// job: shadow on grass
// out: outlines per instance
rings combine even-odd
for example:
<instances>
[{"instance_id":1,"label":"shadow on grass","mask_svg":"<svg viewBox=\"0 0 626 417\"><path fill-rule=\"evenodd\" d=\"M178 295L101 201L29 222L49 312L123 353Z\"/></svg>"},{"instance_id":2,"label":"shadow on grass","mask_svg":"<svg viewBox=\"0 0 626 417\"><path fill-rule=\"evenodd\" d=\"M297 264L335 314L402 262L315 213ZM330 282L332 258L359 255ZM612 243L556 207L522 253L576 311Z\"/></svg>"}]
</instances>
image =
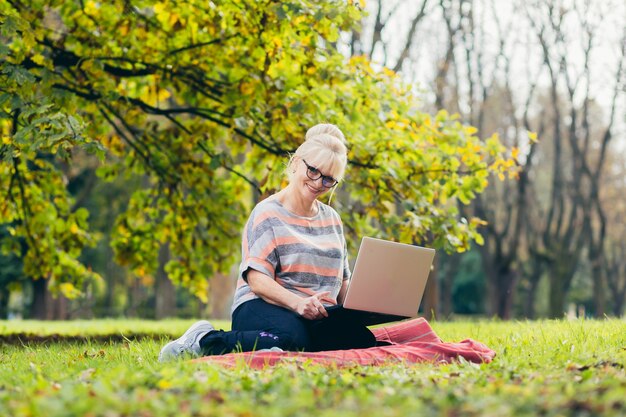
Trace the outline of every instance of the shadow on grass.
<instances>
[{"instance_id":1,"label":"shadow on grass","mask_svg":"<svg viewBox=\"0 0 626 417\"><path fill-rule=\"evenodd\" d=\"M57 334L41 335L26 333L19 333L15 334L10 334L0 335L0 345L46 344L51 343L122 343L132 341L152 340L159 341L170 337L170 335L162 334L135 333L127 334L91 335L84 336Z\"/></svg>"}]
</instances>

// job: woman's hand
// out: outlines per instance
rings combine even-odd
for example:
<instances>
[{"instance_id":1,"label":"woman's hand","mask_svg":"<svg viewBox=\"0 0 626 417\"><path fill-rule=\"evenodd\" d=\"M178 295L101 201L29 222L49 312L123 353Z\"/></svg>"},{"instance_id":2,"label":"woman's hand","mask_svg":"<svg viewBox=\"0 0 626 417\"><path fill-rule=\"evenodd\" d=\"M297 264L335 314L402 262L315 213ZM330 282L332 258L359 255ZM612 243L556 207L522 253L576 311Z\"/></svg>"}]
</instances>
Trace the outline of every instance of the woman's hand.
<instances>
[{"instance_id":1,"label":"woman's hand","mask_svg":"<svg viewBox=\"0 0 626 417\"><path fill-rule=\"evenodd\" d=\"M301 298L297 304L295 310L296 313L307 319L311 320L320 319L329 316L321 301L320 300L329 296L331 292L327 291L324 291L305 298Z\"/></svg>"},{"instance_id":2,"label":"woman's hand","mask_svg":"<svg viewBox=\"0 0 626 417\"><path fill-rule=\"evenodd\" d=\"M328 291L321 292L308 297L302 297L290 291L278 284L275 280L264 274L258 271L252 269L248 271L247 277L248 283L253 292L264 300L269 303L287 308L295 312L305 318L311 320L320 319L329 315L320 300L329 297L331 293Z\"/></svg>"}]
</instances>

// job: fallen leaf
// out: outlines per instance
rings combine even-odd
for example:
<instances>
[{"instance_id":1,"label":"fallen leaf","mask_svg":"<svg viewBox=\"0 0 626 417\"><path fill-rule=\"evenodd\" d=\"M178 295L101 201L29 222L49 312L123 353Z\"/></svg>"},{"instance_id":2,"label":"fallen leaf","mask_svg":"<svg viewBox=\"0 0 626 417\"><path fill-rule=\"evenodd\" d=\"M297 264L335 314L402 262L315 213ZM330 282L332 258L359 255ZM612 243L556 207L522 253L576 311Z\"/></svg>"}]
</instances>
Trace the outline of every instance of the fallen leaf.
<instances>
[{"instance_id":1,"label":"fallen leaf","mask_svg":"<svg viewBox=\"0 0 626 417\"><path fill-rule=\"evenodd\" d=\"M96 371L96 369L94 368L89 368L80 373L80 374L78 378L81 382L89 382Z\"/></svg>"}]
</instances>

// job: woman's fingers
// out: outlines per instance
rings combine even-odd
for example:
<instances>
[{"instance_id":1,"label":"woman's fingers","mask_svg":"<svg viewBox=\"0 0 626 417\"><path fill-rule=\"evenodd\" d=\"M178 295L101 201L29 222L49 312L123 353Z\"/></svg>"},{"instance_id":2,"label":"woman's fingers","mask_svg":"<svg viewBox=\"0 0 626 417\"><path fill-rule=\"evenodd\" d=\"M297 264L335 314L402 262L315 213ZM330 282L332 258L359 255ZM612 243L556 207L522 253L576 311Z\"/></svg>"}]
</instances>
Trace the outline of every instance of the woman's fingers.
<instances>
[{"instance_id":1,"label":"woman's fingers","mask_svg":"<svg viewBox=\"0 0 626 417\"><path fill-rule=\"evenodd\" d=\"M323 291L313 295L313 297L311 297L314 301L316 307L318 311L318 316L324 317L328 317L328 313L323 305L320 300L327 297L331 295L330 291Z\"/></svg>"},{"instance_id":2,"label":"woman's fingers","mask_svg":"<svg viewBox=\"0 0 626 417\"><path fill-rule=\"evenodd\" d=\"M327 297L331 295L330 291L324 291L317 293L312 296L315 297L319 300L320 300Z\"/></svg>"},{"instance_id":3,"label":"woman's fingers","mask_svg":"<svg viewBox=\"0 0 626 417\"><path fill-rule=\"evenodd\" d=\"M309 297L302 300L303 306L301 315L306 318L311 320L326 317L329 315L320 300L320 298L323 298L331 293L327 292L321 292Z\"/></svg>"},{"instance_id":4,"label":"woman's fingers","mask_svg":"<svg viewBox=\"0 0 626 417\"><path fill-rule=\"evenodd\" d=\"M328 317L328 314L325 308L321 302L317 301L316 304L316 308L319 314L323 317Z\"/></svg>"}]
</instances>

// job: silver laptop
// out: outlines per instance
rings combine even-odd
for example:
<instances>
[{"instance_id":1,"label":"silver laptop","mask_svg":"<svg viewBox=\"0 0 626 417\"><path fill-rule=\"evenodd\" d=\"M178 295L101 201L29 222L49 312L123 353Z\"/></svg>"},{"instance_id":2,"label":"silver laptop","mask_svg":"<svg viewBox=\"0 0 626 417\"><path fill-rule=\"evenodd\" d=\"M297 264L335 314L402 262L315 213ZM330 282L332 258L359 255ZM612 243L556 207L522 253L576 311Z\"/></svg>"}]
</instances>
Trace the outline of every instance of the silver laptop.
<instances>
[{"instance_id":1,"label":"silver laptop","mask_svg":"<svg viewBox=\"0 0 626 417\"><path fill-rule=\"evenodd\" d=\"M328 308L330 314L337 314L332 310L353 310L376 314L360 315L366 324L376 324L411 317L416 317L428 278L435 253L434 249L427 248L367 237L364 237L361 242L349 287L342 306Z\"/></svg>"}]
</instances>

